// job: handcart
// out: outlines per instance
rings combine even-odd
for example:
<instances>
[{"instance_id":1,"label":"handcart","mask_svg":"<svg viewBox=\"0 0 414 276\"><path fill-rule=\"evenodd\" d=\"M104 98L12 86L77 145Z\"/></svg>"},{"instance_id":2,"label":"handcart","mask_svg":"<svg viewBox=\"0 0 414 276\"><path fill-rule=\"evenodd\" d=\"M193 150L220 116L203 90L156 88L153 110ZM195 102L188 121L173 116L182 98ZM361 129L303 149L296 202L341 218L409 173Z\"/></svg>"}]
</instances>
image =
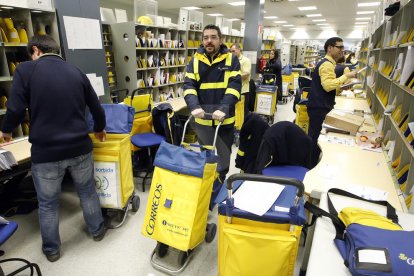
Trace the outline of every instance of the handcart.
<instances>
[{"instance_id":1,"label":"handcart","mask_svg":"<svg viewBox=\"0 0 414 276\"><path fill-rule=\"evenodd\" d=\"M276 75L272 74L263 74L263 79L262 84L256 85L256 92L255 107L254 112L258 114L262 115L269 124L273 123L275 113L277 97L277 91L278 87L276 85Z\"/></svg>"},{"instance_id":2,"label":"handcart","mask_svg":"<svg viewBox=\"0 0 414 276\"><path fill-rule=\"evenodd\" d=\"M140 202L139 196L135 194L132 172L130 137L129 133L131 129L133 117L133 108L123 105L109 104L107 105L102 105L105 111L107 118L107 123L106 130L113 132L106 135L106 140L102 142L94 137L92 133L90 134L93 144L94 174L96 189L100 200L101 206L108 222L106 227L113 229L122 226L126 218L131 205L133 212L137 212L139 208ZM113 225L111 213L115 215L119 223Z\"/></svg>"},{"instance_id":3,"label":"handcart","mask_svg":"<svg viewBox=\"0 0 414 276\"><path fill-rule=\"evenodd\" d=\"M280 276L293 275L302 227L306 220L303 201L304 186L302 182L292 178L268 176L249 174L234 174L229 177L226 185L228 194L225 202L219 205L218 270L218 275L276 275ZM267 182L280 184L285 186L282 192L270 209L262 216L258 216L243 210L234 207L233 190L243 185L243 181Z\"/></svg>"},{"instance_id":4,"label":"handcart","mask_svg":"<svg viewBox=\"0 0 414 276\"><path fill-rule=\"evenodd\" d=\"M213 184L217 175L218 156L216 155L215 148L220 122L216 129L212 147L184 143L184 136L179 147L162 141L157 153L154 162L155 167L144 221L141 231L143 235L156 240L157 244L151 256L151 263L154 268L172 274L182 272L187 265L195 248L204 241L210 243L214 239L217 229L216 223L207 224L208 210ZM175 254L175 266L168 266L160 262L162 258L168 259ZM184 125L184 133L192 117L191 115ZM200 151L190 151L190 147L199 147Z\"/></svg>"}]
</instances>

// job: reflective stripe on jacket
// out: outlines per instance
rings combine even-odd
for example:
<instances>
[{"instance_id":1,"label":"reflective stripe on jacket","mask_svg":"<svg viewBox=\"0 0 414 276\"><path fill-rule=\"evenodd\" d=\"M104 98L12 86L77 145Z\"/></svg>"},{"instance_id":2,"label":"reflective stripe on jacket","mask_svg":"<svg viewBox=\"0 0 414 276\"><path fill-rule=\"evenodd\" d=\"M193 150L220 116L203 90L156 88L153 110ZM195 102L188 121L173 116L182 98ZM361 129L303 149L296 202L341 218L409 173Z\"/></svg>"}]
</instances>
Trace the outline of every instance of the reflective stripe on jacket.
<instances>
[{"instance_id":1,"label":"reflective stripe on jacket","mask_svg":"<svg viewBox=\"0 0 414 276\"><path fill-rule=\"evenodd\" d=\"M191 61L188 65L183 88L185 100L190 111L201 107L206 113L212 113L217 110L223 111L226 115L223 125L230 125L235 123L235 105L240 98L241 84L240 64L238 58L234 56L230 53L225 45L221 45L220 49L217 55L213 58L211 62L203 46L198 49ZM196 119L196 123L203 125L213 125L212 120ZM217 120L213 123L217 125Z\"/></svg>"}]
</instances>

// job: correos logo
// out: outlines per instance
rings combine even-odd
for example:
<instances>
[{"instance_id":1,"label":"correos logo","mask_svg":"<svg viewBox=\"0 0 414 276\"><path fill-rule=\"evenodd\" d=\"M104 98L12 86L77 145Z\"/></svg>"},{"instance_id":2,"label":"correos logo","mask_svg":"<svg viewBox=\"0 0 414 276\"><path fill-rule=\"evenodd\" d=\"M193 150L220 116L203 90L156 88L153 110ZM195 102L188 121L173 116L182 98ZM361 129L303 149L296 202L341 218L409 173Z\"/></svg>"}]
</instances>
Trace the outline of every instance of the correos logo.
<instances>
[{"instance_id":1,"label":"correos logo","mask_svg":"<svg viewBox=\"0 0 414 276\"><path fill-rule=\"evenodd\" d=\"M152 235L154 233L156 220L157 216L158 207L160 202L160 200L162 193L162 184L156 184L155 190L152 198L152 202L150 218L146 227L146 231L148 235Z\"/></svg>"},{"instance_id":2,"label":"correos logo","mask_svg":"<svg viewBox=\"0 0 414 276\"><path fill-rule=\"evenodd\" d=\"M399 258L400 259L404 261L406 261L407 264L411 266L414 266L414 259L407 256L403 253L400 253Z\"/></svg>"}]
</instances>

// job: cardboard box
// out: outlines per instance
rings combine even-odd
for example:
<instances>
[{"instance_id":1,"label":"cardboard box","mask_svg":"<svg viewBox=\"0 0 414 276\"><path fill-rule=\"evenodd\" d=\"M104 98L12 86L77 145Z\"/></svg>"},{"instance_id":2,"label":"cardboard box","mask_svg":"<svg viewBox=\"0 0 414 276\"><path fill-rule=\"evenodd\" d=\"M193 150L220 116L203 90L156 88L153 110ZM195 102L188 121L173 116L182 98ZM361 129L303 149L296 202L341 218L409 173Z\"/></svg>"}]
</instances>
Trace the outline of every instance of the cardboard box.
<instances>
[{"instance_id":1,"label":"cardboard box","mask_svg":"<svg viewBox=\"0 0 414 276\"><path fill-rule=\"evenodd\" d=\"M358 130L363 123L364 122L364 118L360 116L342 112L335 110L333 110L329 113L328 113L325 119L324 123L335 128L343 130L348 132L352 135L355 135L358 131Z\"/></svg>"}]
</instances>

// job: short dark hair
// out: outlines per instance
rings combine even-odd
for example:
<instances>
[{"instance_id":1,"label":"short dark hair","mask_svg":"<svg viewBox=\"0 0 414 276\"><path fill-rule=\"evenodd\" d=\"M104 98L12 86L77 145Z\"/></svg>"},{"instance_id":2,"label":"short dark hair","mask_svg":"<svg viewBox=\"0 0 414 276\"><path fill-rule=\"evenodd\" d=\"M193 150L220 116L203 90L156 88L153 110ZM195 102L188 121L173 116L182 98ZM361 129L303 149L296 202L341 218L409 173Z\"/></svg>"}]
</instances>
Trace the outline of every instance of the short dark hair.
<instances>
[{"instance_id":1,"label":"short dark hair","mask_svg":"<svg viewBox=\"0 0 414 276\"><path fill-rule=\"evenodd\" d=\"M338 37L334 37L330 38L325 42L324 49L327 54L328 47L331 46L335 46L336 44L336 42L343 42L342 38Z\"/></svg>"},{"instance_id":2,"label":"short dark hair","mask_svg":"<svg viewBox=\"0 0 414 276\"><path fill-rule=\"evenodd\" d=\"M32 46L36 46L42 53L50 53L59 54L59 47L55 40L51 37L47 35L34 35L30 40L28 43L27 48L29 55L33 55L34 51Z\"/></svg>"},{"instance_id":3,"label":"short dark hair","mask_svg":"<svg viewBox=\"0 0 414 276\"><path fill-rule=\"evenodd\" d=\"M205 26L203 30L203 35L204 33L204 31L208 29L212 29L217 31L218 33L219 38L221 38L221 31L219 27L213 24L209 24Z\"/></svg>"}]
</instances>

